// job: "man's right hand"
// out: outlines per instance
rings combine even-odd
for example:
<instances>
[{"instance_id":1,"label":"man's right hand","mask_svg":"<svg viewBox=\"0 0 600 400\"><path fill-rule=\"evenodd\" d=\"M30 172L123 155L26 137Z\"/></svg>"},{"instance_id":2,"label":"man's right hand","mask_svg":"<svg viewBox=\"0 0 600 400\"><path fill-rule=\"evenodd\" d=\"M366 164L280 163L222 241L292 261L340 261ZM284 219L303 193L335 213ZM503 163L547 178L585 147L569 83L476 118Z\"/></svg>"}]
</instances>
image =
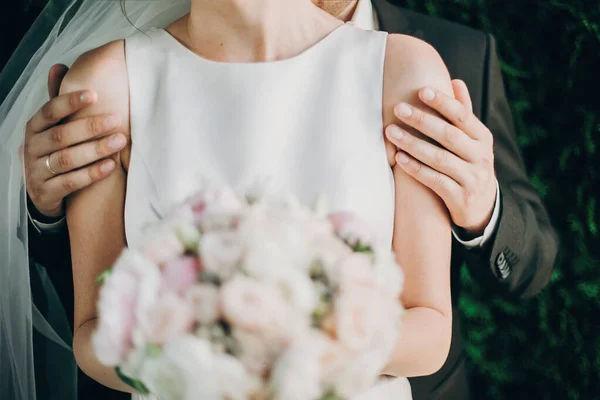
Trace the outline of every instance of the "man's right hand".
<instances>
[{"instance_id":1,"label":"man's right hand","mask_svg":"<svg viewBox=\"0 0 600 400\"><path fill-rule=\"evenodd\" d=\"M48 87L50 99L27 123L24 146L24 155L27 193L39 212L49 217L57 217L64 214L64 197L106 177L115 169L115 161L106 158L126 147L126 138L122 133L114 132L120 123L119 117L114 115L99 115L65 123L60 122L78 111L91 105L98 99L94 91L79 91L58 96L60 85L69 68L63 65L54 65L49 72Z\"/></svg>"}]
</instances>

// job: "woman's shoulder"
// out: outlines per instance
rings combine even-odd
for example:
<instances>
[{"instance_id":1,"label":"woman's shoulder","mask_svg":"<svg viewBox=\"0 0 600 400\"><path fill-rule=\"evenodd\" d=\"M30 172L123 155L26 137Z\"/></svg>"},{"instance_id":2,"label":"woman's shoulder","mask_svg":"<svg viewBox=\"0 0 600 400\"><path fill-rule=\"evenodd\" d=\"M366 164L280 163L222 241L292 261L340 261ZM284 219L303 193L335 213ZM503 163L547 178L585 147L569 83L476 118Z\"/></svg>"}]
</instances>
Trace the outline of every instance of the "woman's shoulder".
<instances>
[{"instance_id":1,"label":"woman's shoulder","mask_svg":"<svg viewBox=\"0 0 600 400\"><path fill-rule=\"evenodd\" d=\"M112 42L91 50L78 57L71 67L61 84L60 93L68 93L81 90L94 90L97 95L97 100L90 106L76 113L71 119L78 119L109 114L118 116L121 122L116 131L129 137L129 83L125 55L125 45L123 40Z\"/></svg>"},{"instance_id":2,"label":"woman's shoulder","mask_svg":"<svg viewBox=\"0 0 600 400\"><path fill-rule=\"evenodd\" d=\"M434 87L452 96L452 88L449 73L442 59L438 53L432 46L421 40L407 35L397 34L389 34L387 40L384 74L384 117L388 123L393 123L393 107L400 102L405 102L413 104L418 101L417 95L419 90L426 86Z\"/></svg>"}]
</instances>

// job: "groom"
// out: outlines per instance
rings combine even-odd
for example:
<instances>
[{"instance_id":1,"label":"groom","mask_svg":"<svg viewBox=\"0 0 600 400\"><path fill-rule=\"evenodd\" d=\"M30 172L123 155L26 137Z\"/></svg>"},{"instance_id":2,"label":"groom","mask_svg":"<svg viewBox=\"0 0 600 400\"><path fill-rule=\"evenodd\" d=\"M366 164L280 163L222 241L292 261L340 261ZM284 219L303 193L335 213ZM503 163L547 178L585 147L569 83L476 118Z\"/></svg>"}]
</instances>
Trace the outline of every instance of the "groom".
<instances>
[{"instance_id":1,"label":"groom","mask_svg":"<svg viewBox=\"0 0 600 400\"><path fill-rule=\"evenodd\" d=\"M435 192L445 201L453 221L452 294L455 307L460 293L460 266L466 261L473 276L489 290L513 297L528 298L538 293L548 283L558 248L558 241L540 197L529 181L516 142L511 113L506 99L494 40L490 35L455 24L405 10L385 0L312 0L328 12L365 29L377 29L416 36L430 43L440 53L453 77L461 79L453 82L456 100L425 87L418 94L422 102L439 112L443 118L428 117L415 109L397 107L396 114L399 119L439 142L438 146L409 135L391 141L398 147L397 161L410 175ZM76 144L111 132L112 128L99 118L56 125L59 121L87 105L80 93L53 98L29 123L26 135L26 164L28 183L30 222L30 251L33 259L45 266L59 293L67 311L72 313L73 303L68 236L63 211L63 197L110 174L94 164L72 174L71 170L90 164L121 149L97 146L92 155ZM414 399L469 399L469 391L459 316L454 312L452 345L445 365L434 375L411 379ZM51 97L55 96L67 68L59 66L52 69L49 82ZM59 174L50 181L36 180L36 176L48 176L46 167ZM50 153L38 151L54 138L54 151ZM86 382L83 386L87 393L96 392L95 383ZM48 166L44 161L49 154L54 164ZM93 398L90 393L79 398Z\"/></svg>"}]
</instances>

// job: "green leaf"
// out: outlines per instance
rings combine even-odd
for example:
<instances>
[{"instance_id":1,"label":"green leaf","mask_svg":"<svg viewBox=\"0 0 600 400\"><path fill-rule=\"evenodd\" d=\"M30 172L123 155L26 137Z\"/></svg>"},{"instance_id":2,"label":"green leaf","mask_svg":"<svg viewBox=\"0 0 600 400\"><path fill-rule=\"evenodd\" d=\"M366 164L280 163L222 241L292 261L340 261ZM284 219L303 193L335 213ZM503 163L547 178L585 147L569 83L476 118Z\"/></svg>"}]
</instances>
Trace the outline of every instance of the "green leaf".
<instances>
[{"instance_id":1,"label":"green leaf","mask_svg":"<svg viewBox=\"0 0 600 400\"><path fill-rule=\"evenodd\" d=\"M96 281L97 284L102 285L104 284L106 280L110 277L113 271L113 269L111 268L109 268L99 275L98 276L95 281Z\"/></svg>"},{"instance_id":2,"label":"green leaf","mask_svg":"<svg viewBox=\"0 0 600 400\"><path fill-rule=\"evenodd\" d=\"M138 392L143 395L148 395L151 393L143 383L139 381L129 377L122 373L121 369L118 367L116 367L115 370L118 376L124 383L133 388Z\"/></svg>"}]
</instances>

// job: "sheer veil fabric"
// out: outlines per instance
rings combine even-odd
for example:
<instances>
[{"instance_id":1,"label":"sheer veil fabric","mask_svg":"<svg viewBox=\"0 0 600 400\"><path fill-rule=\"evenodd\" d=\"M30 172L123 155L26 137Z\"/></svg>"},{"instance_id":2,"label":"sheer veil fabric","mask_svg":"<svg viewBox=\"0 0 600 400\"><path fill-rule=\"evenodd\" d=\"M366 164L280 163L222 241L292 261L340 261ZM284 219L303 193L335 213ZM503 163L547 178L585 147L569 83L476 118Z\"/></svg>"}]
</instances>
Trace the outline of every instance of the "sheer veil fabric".
<instances>
[{"instance_id":1,"label":"sheer veil fabric","mask_svg":"<svg viewBox=\"0 0 600 400\"><path fill-rule=\"evenodd\" d=\"M32 301L28 255L26 197L22 148L26 124L30 117L48 100L47 87L47 75L51 66L56 63L71 65L80 54L114 40L123 39L146 27L164 27L189 11L190 0L138 0L125 2L127 18L117 0L51 0L25 37L0 76L0 96L7 94L0 106L0 369L0 399L36 400L33 343L32 339L34 332L70 352L70 341L59 328L53 325L52 316L42 314ZM49 304L60 305L58 298L47 280L45 285L48 289L44 295ZM40 274L39 266L32 266L36 274Z\"/></svg>"}]
</instances>

